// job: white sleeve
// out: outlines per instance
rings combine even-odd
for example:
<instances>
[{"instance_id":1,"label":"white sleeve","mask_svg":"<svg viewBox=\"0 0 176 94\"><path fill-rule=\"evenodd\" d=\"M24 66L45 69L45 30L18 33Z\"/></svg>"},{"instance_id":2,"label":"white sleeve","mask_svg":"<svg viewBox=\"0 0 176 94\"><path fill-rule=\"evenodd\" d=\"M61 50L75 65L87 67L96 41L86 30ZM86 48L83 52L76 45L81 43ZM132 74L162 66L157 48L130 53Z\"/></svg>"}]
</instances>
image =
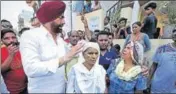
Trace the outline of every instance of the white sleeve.
<instances>
[{"instance_id":1,"label":"white sleeve","mask_svg":"<svg viewBox=\"0 0 176 94\"><path fill-rule=\"evenodd\" d=\"M68 81L67 86L66 93L75 93L75 83L76 85L75 80L76 80L75 77L75 73L73 68L72 68L68 75Z\"/></svg>"},{"instance_id":2,"label":"white sleeve","mask_svg":"<svg viewBox=\"0 0 176 94\"><path fill-rule=\"evenodd\" d=\"M105 70L101 65L102 72L101 70L102 74L102 84L101 82L102 86L101 84L102 92L103 93L104 93L106 88L106 78L105 80L106 76L106 71Z\"/></svg>"},{"instance_id":3,"label":"white sleeve","mask_svg":"<svg viewBox=\"0 0 176 94\"><path fill-rule=\"evenodd\" d=\"M39 51L40 47L39 44L39 40L31 35L31 32L29 35L29 32L24 32L24 33L21 38L20 45L20 52L21 54L23 67L25 72L27 76L32 78L37 77L51 75L55 73L56 73L56 71L59 66L59 58L52 59L47 61L41 61L39 55L40 55Z\"/></svg>"}]
</instances>

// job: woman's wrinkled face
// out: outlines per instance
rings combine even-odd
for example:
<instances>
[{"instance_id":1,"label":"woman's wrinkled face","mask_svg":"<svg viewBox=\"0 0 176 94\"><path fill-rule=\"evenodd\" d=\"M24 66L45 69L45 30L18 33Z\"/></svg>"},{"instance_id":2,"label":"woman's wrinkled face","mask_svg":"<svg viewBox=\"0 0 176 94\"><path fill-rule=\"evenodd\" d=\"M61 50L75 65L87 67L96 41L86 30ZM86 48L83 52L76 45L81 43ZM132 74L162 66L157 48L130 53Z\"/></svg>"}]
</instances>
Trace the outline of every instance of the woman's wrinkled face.
<instances>
[{"instance_id":1,"label":"woman's wrinkled face","mask_svg":"<svg viewBox=\"0 0 176 94\"><path fill-rule=\"evenodd\" d=\"M133 33L136 33L140 32L141 28L141 27L136 24L133 24L132 29L133 27Z\"/></svg>"},{"instance_id":2,"label":"woman's wrinkled face","mask_svg":"<svg viewBox=\"0 0 176 94\"><path fill-rule=\"evenodd\" d=\"M98 57L98 50L94 48L91 47L89 48L84 52L83 53L84 58L86 63L91 64L89 65L94 65Z\"/></svg>"},{"instance_id":3,"label":"woman's wrinkled face","mask_svg":"<svg viewBox=\"0 0 176 94\"><path fill-rule=\"evenodd\" d=\"M130 43L128 44L127 44L125 48L123 50L121 54L123 59L127 59L131 58L131 53L132 47Z\"/></svg>"}]
</instances>

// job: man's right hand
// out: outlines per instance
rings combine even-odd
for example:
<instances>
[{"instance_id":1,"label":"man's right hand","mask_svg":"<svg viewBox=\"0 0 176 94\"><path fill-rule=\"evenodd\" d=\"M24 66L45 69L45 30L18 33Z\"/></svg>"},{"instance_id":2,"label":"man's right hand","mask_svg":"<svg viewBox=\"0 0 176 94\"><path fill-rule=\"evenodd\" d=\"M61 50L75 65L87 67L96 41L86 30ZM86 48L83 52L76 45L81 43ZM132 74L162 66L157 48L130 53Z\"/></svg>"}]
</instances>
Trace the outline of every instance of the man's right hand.
<instances>
[{"instance_id":1,"label":"man's right hand","mask_svg":"<svg viewBox=\"0 0 176 94\"><path fill-rule=\"evenodd\" d=\"M85 44L85 42L83 41L81 41L76 44L78 45L73 46L70 51L65 57L65 60L63 61L67 62L71 60L74 56L81 52L82 52L83 48L83 47Z\"/></svg>"},{"instance_id":2,"label":"man's right hand","mask_svg":"<svg viewBox=\"0 0 176 94\"><path fill-rule=\"evenodd\" d=\"M73 46L70 51L70 52L66 54L66 55L59 59L59 67L60 67L68 62L77 54L81 52L82 52L83 49L82 49L85 44L85 42L81 41L76 44L78 45Z\"/></svg>"},{"instance_id":3,"label":"man's right hand","mask_svg":"<svg viewBox=\"0 0 176 94\"><path fill-rule=\"evenodd\" d=\"M84 39L83 41L80 41L76 44L78 45L73 46L71 50L71 52L75 55L82 51L84 49L82 49L85 44L85 43Z\"/></svg>"},{"instance_id":4,"label":"man's right hand","mask_svg":"<svg viewBox=\"0 0 176 94\"><path fill-rule=\"evenodd\" d=\"M7 47L9 55L12 56L16 55L15 54L19 49L19 47L15 45L12 44Z\"/></svg>"}]
</instances>

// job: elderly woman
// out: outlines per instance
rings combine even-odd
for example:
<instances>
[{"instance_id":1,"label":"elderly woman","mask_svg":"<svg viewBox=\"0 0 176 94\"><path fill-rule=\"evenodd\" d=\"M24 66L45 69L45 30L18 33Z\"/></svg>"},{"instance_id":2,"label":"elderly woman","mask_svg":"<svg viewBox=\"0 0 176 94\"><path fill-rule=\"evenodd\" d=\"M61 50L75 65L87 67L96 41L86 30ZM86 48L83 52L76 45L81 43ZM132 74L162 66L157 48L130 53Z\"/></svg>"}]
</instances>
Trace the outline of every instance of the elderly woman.
<instances>
[{"instance_id":1,"label":"elderly woman","mask_svg":"<svg viewBox=\"0 0 176 94\"><path fill-rule=\"evenodd\" d=\"M143 48L141 44L137 42L130 42L126 44L128 45L123 49L123 50L121 54L122 58L117 60L117 61L112 63L107 71L108 77L109 75L110 84L108 89L109 93L132 93L136 92L138 93L142 93L143 90L146 89L146 85L147 81L145 77L143 76L141 72L142 72L141 66L143 61Z\"/></svg>"},{"instance_id":2,"label":"elderly woman","mask_svg":"<svg viewBox=\"0 0 176 94\"><path fill-rule=\"evenodd\" d=\"M106 86L105 81L105 77L106 73L103 67L100 65L99 64L100 49L97 43L89 42L88 42L83 49L82 56L79 56L83 59L79 59L78 63L73 66L69 74L68 73L68 78L67 93L104 93L105 91Z\"/></svg>"}]
</instances>

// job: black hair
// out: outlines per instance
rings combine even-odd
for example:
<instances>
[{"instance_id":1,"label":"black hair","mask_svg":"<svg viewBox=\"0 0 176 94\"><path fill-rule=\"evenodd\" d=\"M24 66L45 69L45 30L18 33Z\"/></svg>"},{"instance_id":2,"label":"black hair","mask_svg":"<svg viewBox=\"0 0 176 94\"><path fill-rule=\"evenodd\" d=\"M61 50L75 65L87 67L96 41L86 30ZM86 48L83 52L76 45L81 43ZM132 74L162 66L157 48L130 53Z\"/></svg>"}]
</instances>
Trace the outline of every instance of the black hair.
<instances>
[{"instance_id":1,"label":"black hair","mask_svg":"<svg viewBox=\"0 0 176 94\"><path fill-rule=\"evenodd\" d=\"M110 17L108 16L104 17L108 19L108 21L110 21Z\"/></svg>"},{"instance_id":2,"label":"black hair","mask_svg":"<svg viewBox=\"0 0 176 94\"><path fill-rule=\"evenodd\" d=\"M121 48L119 44L115 44L114 47L116 50L120 51L121 49Z\"/></svg>"},{"instance_id":3,"label":"black hair","mask_svg":"<svg viewBox=\"0 0 176 94\"><path fill-rule=\"evenodd\" d=\"M94 32L99 33L101 31L97 29L95 30L94 31Z\"/></svg>"},{"instance_id":4,"label":"black hair","mask_svg":"<svg viewBox=\"0 0 176 94\"><path fill-rule=\"evenodd\" d=\"M122 18L119 19L118 23L122 22L120 21L125 21L126 24L127 22L127 18L122 17Z\"/></svg>"},{"instance_id":5,"label":"black hair","mask_svg":"<svg viewBox=\"0 0 176 94\"><path fill-rule=\"evenodd\" d=\"M104 30L106 32L110 32L110 29L107 27L105 27ZM107 28L108 31L106 31Z\"/></svg>"},{"instance_id":6,"label":"black hair","mask_svg":"<svg viewBox=\"0 0 176 94\"><path fill-rule=\"evenodd\" d=\"M3 19L2 18L1 23L4 22L9 22L9 23L11 22L5 19Z\"/></svg>"},{"instance_id":7,"label":"black hair","mask_svg":"<svg viewBox=\"0 0 176 94\"><path fill-rule=\"evenodd\" d=\"M30 30L30 28L29 27L25 27L23 28L19 31L19 35L20 35L25 31Z\"/></svg>"},{"instance_id":8,"label":"black hair","mask_svg":"<svg viewBox=\"0 0 176 94\"><path fill-rule=\"evenodd\" d=\"M113 37L114 39L114 34L110 32L108 32L108 35Z\"/></svg>"},{"instance_id":9,"label":"black hair","mask_svg":"<svg viewBox=\"0 0 176 94\"><path fill-rule=\"evenodd\" d=\"M100 31L97 35L97 40L99 36L102 35L107 35L108 37L109 33L105 31Z\"/></svg>"},{"instance_id":10,"label":"black hair","mask_svg":"<svg viewBox=\"0 0 176 94\"><path fill-rule=\"evenodd\" d=\"M141 27L142 25L140 21L136 21L138 22L134 22L132 25L136 24L137 25Z\"/></svg>"},{"instance_id":11,"label":"black hair","mask_svg":"<svg viewBox=\"0 0 176 94\"><path fill-rule=\"evenodd\" d=\"M146 10L150 7L150 8L155 9L156 9L157 5L155 2L152 2L148 4L143 8Z\"/></svg>"},{"instance_id":12,"label":"black hair","mask_svg":"<svg viewBox=\"0 0 176 94\"><path fill-rule=\"evenodd\" d=\"M92 38L88 41L91 42L95 42L96 44L97 40L94 38Z\"/></svg>"},{"instance_id":13,"label":"black hair","mask_svg":"<svg viewBox=\"0 0 176 94\"><path fill-rule=\"evenodd\" d=\"M117 24L113 24L114 27L117 28Z\"/></svg>"},{"instance_id":14,"label":"black hair","mask_svg":"<svg viewBox=\"0 0 176 94\"><path fill-rule=\"evenodd\" d=\"M1 40L3 38L6 33L11 33L15 34L16 37L16 33L11 29L7 28L4 29L2 29L1 32Z\"/></svg>"},{"instance_id":15,"label":"black hair","mask_svg":"<svg viewBox=\"0 0 176 94\"><path fill-rule=\"evenodd\" d=\"M176 31L176 29L172 29L174 30L171 32L175 33Z\"/></svg>"},{"instance_id":16,"label":"black hair","mask_svg":"<svg viewBox=\"0 0 176 94\"><path fill-rule=\"evenodd\" d=\"M12 29L13 27L10 21L9 21L5 19L1 20L1 26L4 28L8 28ZM4 22L8 22L10 24L3 24Z\"/></svg>"}]
</instances>

